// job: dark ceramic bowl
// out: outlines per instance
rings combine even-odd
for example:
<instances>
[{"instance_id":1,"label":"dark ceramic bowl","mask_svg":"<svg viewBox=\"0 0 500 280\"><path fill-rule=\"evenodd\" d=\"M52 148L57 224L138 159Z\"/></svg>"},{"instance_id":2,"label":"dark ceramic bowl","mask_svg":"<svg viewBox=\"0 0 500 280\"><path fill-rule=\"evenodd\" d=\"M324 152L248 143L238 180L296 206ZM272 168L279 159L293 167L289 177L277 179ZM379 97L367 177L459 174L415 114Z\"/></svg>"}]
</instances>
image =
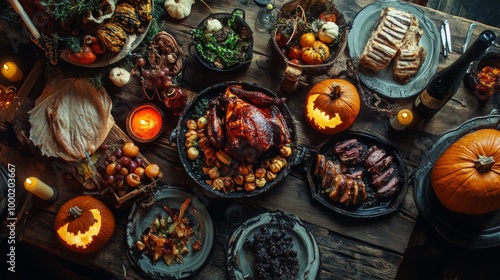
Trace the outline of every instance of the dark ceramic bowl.
<instances>
[{"instance_id":1,"label":"dark ceramic bowl","mask_svg":"<svg viewBox=\"0 0 500 280\"><path fill-rule=\"evenodd\" d=\"M472 63L471 64L464 78L464 83L465 87L471 91L479 100L487 100L491 96L500 91L500 74L496 75L496 81L493 86L489 87L483 84L479 79L478 74L486 67L494 67L500 69L500 52L488 52L479 60Z\"/></svg>"},{"instance_id":2,"label":"dark ceramic bowl","mask_svg":"<svg viewBox=\"0 0 500 280\"><path fill-rule=\"evenodd\" d=\"M292 63L283 52L276 42L276 29L271 31L271 37L269 43L274 57L282 68L289 66L300 69L303 76L311 76L327 74L336 62L336 59L345 47L347 39L347 24L344 15L338 10L334 4L331 4L328 11L336 15L336 23L339 27L339 31L341 32L340 37L332 43L328 45L330 49L330 57L322 64L312 65L300 64L300 65ZM305 4L303 0L294 0L283 5L278 14L278 18L292 18L291 12L293 12L296 6L299 5Z\"/></svg>"},{"instance_id":3,"label":"dark ceramic bowl","mask_svg":"<svg viewBox=\"0 0 500 280\"><path fill-rule=\"evenodd\" d=\"M245 55L241 61L230 65L223 65L206 60L202 55L198 48L204 48L205 41L198 39L193 34L193 41L189 49L191 56L195 57L208 69L218 72L228 72L246 69L250 65L253 55L253 32L245 20L245 11L237 8L231 13L218 13L212 14L200 22L196 30L204 30L205 22L210 19L218 19L222 24L222 26L228 26L228 21L232 18L235 13L238 13L233 24L230 26L238 35L246 34L245 37L249 44L241 50Z\"/></svg>"}]
</instances>

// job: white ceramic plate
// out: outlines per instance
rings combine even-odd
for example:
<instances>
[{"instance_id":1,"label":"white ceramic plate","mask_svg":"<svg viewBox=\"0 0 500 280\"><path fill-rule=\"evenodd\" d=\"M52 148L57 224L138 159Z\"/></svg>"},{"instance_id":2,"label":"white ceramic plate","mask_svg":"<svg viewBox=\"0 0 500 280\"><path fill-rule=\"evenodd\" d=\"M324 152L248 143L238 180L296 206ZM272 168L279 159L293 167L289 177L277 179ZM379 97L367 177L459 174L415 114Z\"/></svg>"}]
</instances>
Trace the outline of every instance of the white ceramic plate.
<instances>
[{"instance_id":1,"label":"white ceramic plate","mask_svg":"<svg viewBox=\"0 0 500 280\"><path fill-rule=\"evenodd\" d=\"M392 75L392 63L385 69L377 73L364 73L360 71L359 76L360 80L369 88L388 98L406 98L411 97L421 92L426 86L431 77L436 73L439 61L440 45L438 31L431 19L427 17L421 9L409 3L390 0L383 0L369 5L362 9L356 16L352 24L352 27L348 35L348 41L349 53L351 57L360 57L371 34L379 18L380 12L384 7L391 7L410 12L419 20L419 26L423 31L423 35L419 43L425 48L427 54L424 62L417 74L406 84L401 84L393 80Z\"/></svg>"},{"instance_id":2,"label":"white ceramic plate","mask_svg":"<svg viewBox=\"0 0 500 280\"><path fill-rule=\"evenodd\" d=\"M154 198L155 202L152 206L145 208L140 207L141 201L137 201L134 205L129 216L126 230L127 238L127 254L131 262L146 276L153 279L190 279L204 267L208 260L213 248L215 234L213 224L210 216L206 209L201 202L192 195L176 187L163 187L158 190ZM174 209L179 209L182 204L189 197L193 198L184 215L193 223L194 238L188 242L188 248L190 248L195 239L200 240L202 244L201 250L197 252L192 251L185 255L183 263L167 266L161 258L153 265L152 259L143 252L139 252L135 244L136 240L141 240L141 233L150 226L157 215L161 213L163 217L167 215L161 204L164 204Z\"/></svg>"}]
</instances>

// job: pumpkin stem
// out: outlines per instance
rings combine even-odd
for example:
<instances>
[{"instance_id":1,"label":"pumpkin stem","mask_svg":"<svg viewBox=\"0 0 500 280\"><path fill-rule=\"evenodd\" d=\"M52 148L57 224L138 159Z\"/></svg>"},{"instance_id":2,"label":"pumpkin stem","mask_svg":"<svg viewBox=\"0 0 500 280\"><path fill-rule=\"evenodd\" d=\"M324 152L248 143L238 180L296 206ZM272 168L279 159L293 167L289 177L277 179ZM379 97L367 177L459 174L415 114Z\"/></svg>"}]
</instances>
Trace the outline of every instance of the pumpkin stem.
<instances>
[{"instance_id":1,"label":"pumpkin stem","mask_svg":"<svg viewBox=\"0 0 500 280\"><path fill-rule=\"evenodd\" d=\"M332 91L330 95L332 99L337 99L341 97L341 86L339 84L335 83L333 83L332 86Z\"/></svg>"},{"instance_id":2,"label":"pumpkin stem","mask_svg":"<svg viewBox=\"0 0 500 280\"><path fill-rule=\"evenodd\" d=\"M68 211L68 213L74 218L72 219L76 219L81 216L82 212L82 208L81 210L78 206L75 206L71 207Z\"/></svg>"},{"instance_id":3,"label":"pumpkin stem","mask_svg":"<svg viewBox=\"0 0 500 280\"><path fill-rule=\"evenodd\" d=\"M485 173L491 171L491 169L493 165L495 162L493 158L494 157L488 157L480 155L479 158L474 161L475 167L480 173Z\"/></svg>"}]
</instances>

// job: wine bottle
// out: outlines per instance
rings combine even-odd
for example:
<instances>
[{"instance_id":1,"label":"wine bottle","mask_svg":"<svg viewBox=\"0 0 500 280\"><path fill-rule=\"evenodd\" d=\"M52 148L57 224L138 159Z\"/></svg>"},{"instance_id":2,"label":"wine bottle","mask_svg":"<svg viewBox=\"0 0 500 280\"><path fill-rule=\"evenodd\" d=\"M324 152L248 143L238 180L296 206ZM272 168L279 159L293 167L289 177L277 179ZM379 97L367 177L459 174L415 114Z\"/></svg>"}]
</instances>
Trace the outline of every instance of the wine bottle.
<instances>
[{"instance_id":1,"label":"wine bottle","mask_svg":"<svg viewBox=\"0 0 500 280\"><path fill-rule=\"evenodd\" d=\"M413 111L421 117L424 118L430 118L436 114L457 91L470 63L480 58L486 51L496 38L495 34L489 30L484 30L476 40L466 51L466 52L453 63L435 74L430 80L426 87L419 95L414 102L413 107Z\"/></svg>"}]
</instances>

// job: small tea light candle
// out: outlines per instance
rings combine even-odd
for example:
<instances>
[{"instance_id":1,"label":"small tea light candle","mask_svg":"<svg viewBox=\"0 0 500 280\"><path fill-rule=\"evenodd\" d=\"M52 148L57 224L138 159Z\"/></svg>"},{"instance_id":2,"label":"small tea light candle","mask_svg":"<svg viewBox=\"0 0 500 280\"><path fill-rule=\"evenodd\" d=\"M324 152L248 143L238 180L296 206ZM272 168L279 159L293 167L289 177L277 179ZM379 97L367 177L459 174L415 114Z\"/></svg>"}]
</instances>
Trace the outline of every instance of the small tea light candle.
<instances>
[{"instance_id":1,"label":"small tea light candle","mask_svg":"<svg viewBox=\"0 0 500 280\"><path fill-rule=\"evenodd\" d=\"M17 82L21 80L23 78L23 74L22 72L14 62L7 62L3 65L2 70L2 75L9 80L13 82Z\"/></svg>"},{"instance_id":2,"label":"small tea light candle","mask_svg":"<svg viewBox=\"0 0 500 280\"><path fill-rule=\"evenodd\" d=\"M127 124L126 128L130 137L139 142L149 142L155 140L161 133L163 129L163 114L160 109L156 106L152 104L145 104L139 106L132 110L127 119Z\"/></svg>"},{"instance_id":3,"label":"small tea light candle","mask_svg":"<svg viewBox=\"0 0 500 280\"><path fill-rule=\"evenodd\" d=\"M411 123L413 119L413 115L411 111L407 109L403 109L399 111L395 117L390 119L390 124L392 128L399 131L403 130Z\"/></svg>"},{"instance_id":4,"label":"small tea light candle","mask_svg":"<svg viewBox=\"0 0 500 280\"><path fill-rule=\"evenodd\" d=\"M46 184L35 177L28 177L25 181L24 183L25 189L37 196L45 200L51 200L54 196L54 190Z\"/></svg>"}]
</instances>

